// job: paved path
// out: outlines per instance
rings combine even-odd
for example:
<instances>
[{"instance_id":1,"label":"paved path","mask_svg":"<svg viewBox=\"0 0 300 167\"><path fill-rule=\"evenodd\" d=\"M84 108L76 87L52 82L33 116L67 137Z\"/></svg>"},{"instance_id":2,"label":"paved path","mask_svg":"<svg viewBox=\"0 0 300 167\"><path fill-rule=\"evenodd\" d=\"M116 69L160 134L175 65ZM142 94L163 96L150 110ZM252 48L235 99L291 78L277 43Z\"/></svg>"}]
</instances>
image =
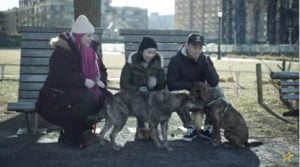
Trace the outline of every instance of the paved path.
<instances>
[{"instance_id":1,"label":"paved path","mask_svg":"<svg viewBox=\"0 0 300 167\"><path fill-rule=\"evenodd\" d=\"M125 128L120 133L117 140L123 147L120 152L113 151L110 145L105 146L101 146L96 137L90 134L86 135L89 147L83 150L76 150L64 148L57 143L58 131L54 131L47 123L42 123L41 127L48 127L50 131L46 134L34 135L13 136L18 128L22 126L23 115L0 123L0 166L3 167L51 167L55 166L70 167L100 167L121 167L125 166L138 167L157 167L161 166L166 167L227 167L245 167L268 166L298 166L299 159L296 158L289 164L282 162L281 157L284 152L273 153L272 147L285 147L272 142L264 141L265 145L256 148L246 149L231 149L220 147L213 147L208 140L197 138L194 142L186 143L181 141L182 133L177 127L180 123L177 116L172 116L169 126L169 133L170 145L174 148L175 152L168 152L164 150L160 150L156 148L153 142L149 142L133 141L134 134L130 132L129 127L134 127L135 123L135 119L130 119L127 123ZM294 148L286 146L284 151L290 151L297 152Z\"/></svg>"}]
</instances>

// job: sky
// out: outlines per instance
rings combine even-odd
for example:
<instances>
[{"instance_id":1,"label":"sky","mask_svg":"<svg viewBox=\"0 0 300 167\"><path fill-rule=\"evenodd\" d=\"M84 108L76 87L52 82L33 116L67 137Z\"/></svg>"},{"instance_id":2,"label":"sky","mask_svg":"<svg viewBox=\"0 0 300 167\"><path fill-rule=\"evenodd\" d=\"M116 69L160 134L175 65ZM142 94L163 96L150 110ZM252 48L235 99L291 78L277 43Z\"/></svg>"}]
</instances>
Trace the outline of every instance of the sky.
<instances>
[{"instance_id":1,"label":"sky","mask_svg":"<svg viewBox=\"0 0 300 167\"><path fill-rule=\"evenodd\" d=\"M1 3L0 7L0 11L4 11L8 9L12 9L14 7L18 7L19 5L19 0L0 0L0 5Z\"/></svg>"},{"instance_id":2,"label":"sky","mask_svg":"<svg viewBox=\"0 0 300 167\"><path fill-rule=\"evenodd\" d=\"M148 13L157 12L161 15L175 14L174 13L175 7L175 0L112 0L111 6L128 6L139 7L148 9ZM0 0L0 11L4 11L8 9L12 9L14 7L18 7L18 4L19 0Z\"/></svg>"},{"instance_id":3,"label":"sky","mask_svg":"<svg viewBox=\"0 0 300 167\"><path fill-rule=\"evenodd\" d=\"M148 9L148 13L157 12L161 15L163 15L174 14L175 8L175 0L112 0L111 6L132 6L136 7L147 8Z\"/></svg>"}]
</instances>

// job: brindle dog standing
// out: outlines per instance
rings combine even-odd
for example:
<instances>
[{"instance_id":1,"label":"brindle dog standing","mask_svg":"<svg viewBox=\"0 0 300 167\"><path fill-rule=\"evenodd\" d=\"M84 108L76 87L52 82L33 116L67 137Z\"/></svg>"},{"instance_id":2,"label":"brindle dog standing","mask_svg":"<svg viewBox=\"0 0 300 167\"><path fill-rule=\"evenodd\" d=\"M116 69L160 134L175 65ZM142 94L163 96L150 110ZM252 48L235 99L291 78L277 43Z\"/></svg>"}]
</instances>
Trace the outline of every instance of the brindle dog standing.
<instances>
[{"instance_id":1,"label":"brindle dog standing","mask_svg":"<svg viewBox=\"0 0 300 167\"><path fill-rule=\"evenodd\" d=\"M221 144L220 128L224 129L224 134L225 138L229 141L229 146L233 146L239 148L250 146L256 146L261 144L261 142L252 143L249 145L248 141L249 135L248 128L245 121L240 113L230 104L222 98L218 99L213 99L212 96L209 85L198 82L193 88L191 92L191 96L199 100L204 102L206 104L205 111L207 117L211 120L213 125L212 144L215 146Z\"/></svg>"},{"instance_id":2,"label":"brindle dog standing","mask_svg":"<svg viewBox=\"0 0 300 167\"><path fill-rule=\"evenodd\" d=\"M113 126L113 129L110 135L112 145L115 150L120 150L120 146L117 145L115 139L117 134L121 131L127 120L129 116L135 116L141 119L145 122L148 122L150 127L152 137L155 143L158 148L164 148L170 151L174 150L168 145L167 135L168 123L172 112L178 110L187 108L187 106L192 106L192 103L190 103L189 96L186 94L181 93L177 94L173 94L166 90L149 92L150 93L143 93L135 91L125 90L120 92L115 95L104 104L103 110L99 113L106 113L106 121L103 129L100 133L100 139L102 144L105 145L104 136L109 129ZM160 140L158 129L158 124L160 124L163 141Z\"/></svg>"}]
</instances>

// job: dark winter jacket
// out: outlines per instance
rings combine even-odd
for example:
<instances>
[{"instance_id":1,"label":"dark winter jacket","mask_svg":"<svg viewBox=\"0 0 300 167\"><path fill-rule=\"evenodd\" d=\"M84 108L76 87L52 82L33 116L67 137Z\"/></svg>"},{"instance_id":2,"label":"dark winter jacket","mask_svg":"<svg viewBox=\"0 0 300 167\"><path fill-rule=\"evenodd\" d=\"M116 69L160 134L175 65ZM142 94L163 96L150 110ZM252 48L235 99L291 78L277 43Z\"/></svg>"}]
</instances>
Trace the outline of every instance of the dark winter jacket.
<instances>
[{"instance_id":1,"label":"dark winter jacket","mask_svg":"<svg viewBox=\"0 0 300 167\"><path fill-rule=\"evenodd\" d=\"M100 106L97 99L85 85L85 77L82 72L81 59L80 53L69 34L64 33L50 41L51 46L54 47L54 51L51 56L49 62L49 72L45 82L40 92L36 105L37 111L43 118L52 123L61 126L65 126L65 123L72 124L76 118L76 121L85 119L87 116L97 111ZM106 83L107 74L106 69L100 58L98 62L102 81ZM98 100L104 100L100 96ZM105 89L101 92L107 91ZM106 94L106 92L102 94Z\"/></svg>"},{"instance_id":2,"label":"dark winter jacket","mask_svg":"<svg viewBox=\"0 0 300 167\"><path fill-rule=\"evenodd\" d=\"M136 52L134 52L129 56L127 61L122 70L121 74L120 85L121 89L125 89L138 90L140 86L141 87L145 86L147 87L148 78L149 76L156 77L157 81L157 86L152 89L147 88L150 90L160 90L165 88L165 83L166 85L165 78L164 68L163 57L159 54L157 53L155 57L150 63L148 68L146 68L141 65L142 59L142 55Z\"/></svg>"},{"instance_id":3,"label":"dark winter jacket","mask_svg":"<svg viewBox=\"0 0 300 167\"><path fill-rule=\"evenodd\" d=\"M70 88L74 87L76 90L76 87L84 87L85 77L83 76L81 62L81 57L80 53L75 44L69 35L65 33L57 37L52 39L50 43L55 49L50 59L49 66L49 73L47 78L45 82L45 85L55 88L59 89L63 89L66 87ZM101 75L101 80L106 84L107 75L106 68L99 57L98 65L99 64Z\"/></svg>"},{"instance_id":4,"label":"dark winter jacket","mask_svg":"<svg viewBox=\"0 0 300 167\"><path fill-rule=\"evenodd\" d=\"M219 77L213 64L210 58L210 57L204 55L204 54L200 55L197 61L196 61L192 59L187 56L186 47L182 46L174 57L171 58L170 62L168 67L167 78L168 89L173 90L179 90L184 89L191 90L192 86L197 82L201 81L202 82L207 82L210 86L214 87L218 85L219 81Z\"/></svg>"}]
</instances>

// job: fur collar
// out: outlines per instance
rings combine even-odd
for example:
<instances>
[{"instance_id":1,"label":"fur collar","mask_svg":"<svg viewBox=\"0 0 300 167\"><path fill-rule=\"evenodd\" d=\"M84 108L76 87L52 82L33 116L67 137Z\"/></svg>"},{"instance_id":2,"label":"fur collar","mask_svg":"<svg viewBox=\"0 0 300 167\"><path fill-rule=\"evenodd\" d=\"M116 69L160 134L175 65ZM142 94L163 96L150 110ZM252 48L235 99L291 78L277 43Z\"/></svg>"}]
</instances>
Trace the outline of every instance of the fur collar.
<instances>
[{"instance_id":1,"label":"fur collar","mask_svg":"<svg viewBox=\"0 0 300 167\"><path fill-rule=\"evenodd\" d=\"M127 63L132 64L133 63L133 59L132 61L134 55L137 55L137 52L133 52L128 56ZM164 68L164 57L158 52L156 53L157 55L160 60L161 69L162 68Z\"/></svg>"},{"instance_id":2,"label":"fur collar","mask_svg":"<svg viewBox=\"0 0 300 167\"><path fill-rule=\"evenodd\" d=\"M70 51L71 49L67 41L58 36L57 37L51 38L50 43L49 41L51 47L55 48L59 47Z\"/></svg>"}]
</instances>

